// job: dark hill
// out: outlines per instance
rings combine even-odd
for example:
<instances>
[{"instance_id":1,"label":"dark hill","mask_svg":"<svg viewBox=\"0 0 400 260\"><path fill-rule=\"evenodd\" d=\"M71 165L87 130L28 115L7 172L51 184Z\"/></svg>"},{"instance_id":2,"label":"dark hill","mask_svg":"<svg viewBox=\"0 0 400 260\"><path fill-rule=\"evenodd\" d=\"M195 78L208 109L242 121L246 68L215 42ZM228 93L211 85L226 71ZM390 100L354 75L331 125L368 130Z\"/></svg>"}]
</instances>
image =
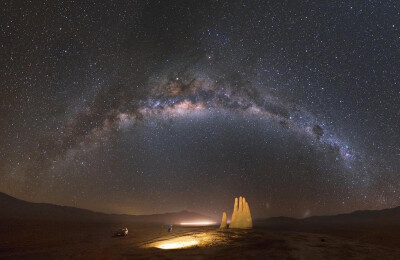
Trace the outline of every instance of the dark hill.
<instances>
[{"instance_id":1,"label":"dark hill","mask_svg":"<svg viewBox=\"0 0 400 260\"><path fill-rule=\"evenodd\" d=\"M290 218L286 217L275 217L266 219L256 220L254 225L264 227L280 229L295 230L301 231L304 230L313 230L327 228L335 228L360 227L395 226L400 228L400 207L381 210L370 210L356 211L351 213L327 216L315 216L303 219Z\"/></svg>"},{"instance_id":2,"label":"dark hill","mask_svg":"<svg viewBox=\"0 0 400 260\"><path fill-rule=\"evenodd\" d=\"M202 220L215 221L215 220L197 213L185 211L170 213L147 215L135 215L113 214L107 214L73 207L42 203L34 203L21 200L0 192L0 219L17 219L22 220L26 219L35 220L70 221L84 221L107 222L131 222L154 223L172 223L189 222L195 220Z\"/></svg>"}]
</instances>

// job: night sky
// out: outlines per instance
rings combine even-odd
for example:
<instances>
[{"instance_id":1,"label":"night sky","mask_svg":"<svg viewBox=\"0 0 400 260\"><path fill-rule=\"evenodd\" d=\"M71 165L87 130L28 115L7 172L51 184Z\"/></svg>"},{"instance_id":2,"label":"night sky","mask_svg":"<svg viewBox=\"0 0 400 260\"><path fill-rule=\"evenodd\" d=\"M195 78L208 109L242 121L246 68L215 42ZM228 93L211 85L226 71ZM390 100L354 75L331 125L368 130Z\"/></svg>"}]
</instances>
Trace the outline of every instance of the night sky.
<instances>
[{"instance_id":1,"label":"night sky","mask_svg":"<svg viewBox=\"0 0 400 260\"><path fill-rule=\"evenodd\" d=\"M0 65L0 190L24 200L74 206L103 212L146 214L188 210L219 217L222 211L232 212L233 197L243 195L248 201L254 217L286 216L303 217L311 215L334 214L362 209L381 209L400 205L400 1L196 1L2 1L0 15L1 30Z\"/></svg>"}]
</instances>

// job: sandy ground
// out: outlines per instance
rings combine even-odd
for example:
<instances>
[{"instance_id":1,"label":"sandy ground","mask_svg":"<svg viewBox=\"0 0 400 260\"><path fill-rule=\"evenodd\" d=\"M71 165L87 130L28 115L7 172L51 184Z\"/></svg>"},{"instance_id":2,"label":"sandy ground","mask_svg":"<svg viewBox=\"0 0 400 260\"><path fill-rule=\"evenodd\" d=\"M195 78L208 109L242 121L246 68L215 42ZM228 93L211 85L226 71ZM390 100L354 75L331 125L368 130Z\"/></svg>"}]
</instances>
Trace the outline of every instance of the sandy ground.
<instances>
[{"instance_id":1,"label":"sandy ground","mask_svg":"<svg viewBox=\"0 0 400 260\"><path fill-rule=\"evenodd\" d=\"M167 233L167 227L162 225L148 225L117 223L94 223L46 222L0 221L0 259L69 259L73 258L82 259L134 259L400 259L400 230L385 230L381 229L364 231L356 230L338 230L316 233L273 230L266 228L254 228L250 230L220 230L216 227L181 227L175 226L172 233ZM128 237L116 238L112 236L115 230L121 227L128 227L129 233ZM182 249L161 249L156 247L174 247L176 246L190 246Z\"/></svg>"}]
</instances>

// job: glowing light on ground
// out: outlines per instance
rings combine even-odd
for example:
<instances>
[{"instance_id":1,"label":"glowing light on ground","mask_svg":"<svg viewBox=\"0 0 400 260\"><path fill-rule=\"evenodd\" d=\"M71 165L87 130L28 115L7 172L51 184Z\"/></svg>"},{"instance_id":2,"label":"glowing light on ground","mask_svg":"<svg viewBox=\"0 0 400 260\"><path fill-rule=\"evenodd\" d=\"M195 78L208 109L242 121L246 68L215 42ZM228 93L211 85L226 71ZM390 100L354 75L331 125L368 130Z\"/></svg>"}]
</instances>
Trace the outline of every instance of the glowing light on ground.
<instances>
[{"instance_id":1,"label":"glowing light on ground","mask_svg":"<svg viewBox=\"0 0 400 260\"><path fill-rule=\"evenodd\" d=\"M155 247L157 248L166 250L171 249L184 249L194 247L201 247L208 246L213 243L215 239L214 235L204 233L200 233L202 234L188 235L174 238L166 240L160 241L145 245L145 247Z\"/></svg>"},{"instance_id":2,"label":"glowing light on ground","mask_svg":"<svg viewBox=\"0 0 400 260\"><path fill-rule=\"evenodd\" d=\"M180 225L187 226L206 226L213 225L217 224L215 222L207 221L200 221L196 222L184 222L180 223Z\"/></svg>"},{"instance_id":3,"label":"glowing light on ground","mask_svg":"<svg viewBox=\"0 0 400 260\"><path fill-rule=\"evenodd\" d=\"M199 241L195 240L190 240L186 241L181 241L177 242L169 243L162 244L158 246L157 247L161 249L175 249L191 247L196 245L199 244Z\"/></svg>"}]
</instances>

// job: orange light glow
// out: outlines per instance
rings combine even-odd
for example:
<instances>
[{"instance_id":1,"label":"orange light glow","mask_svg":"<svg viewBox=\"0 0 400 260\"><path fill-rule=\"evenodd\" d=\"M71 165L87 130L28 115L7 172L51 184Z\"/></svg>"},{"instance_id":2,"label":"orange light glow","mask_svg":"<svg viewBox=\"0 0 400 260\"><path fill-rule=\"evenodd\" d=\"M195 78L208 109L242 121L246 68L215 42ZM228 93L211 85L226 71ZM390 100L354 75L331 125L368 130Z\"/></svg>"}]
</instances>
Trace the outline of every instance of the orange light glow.
<instances>
[{"instance_id":1,"label":"orange light glow","mask_svg":"<svg viewBox=\"0 0 400 260\"><path fill-rule=\"evenodd\" d=\"M165 243L157 246L158 248L163 249L174 249L185 248L192 247L198 244L200 242L196 240L189 240L187 241L181 241L169 243Z\"/></svg>"},{"instance_id":2,"label":"orange light glow","mask_svg":"<svg viewBox=\"0 0 400 260\"><path fill-rule=\"evenodd\" d=\"M197 222L184 222L180 223L180 225L187 226L206 226L213 225L217 224L215 222L207 221L201 221Z\"/></svg>"},{"instance_id":3,"label":"orange light glow","mask_svg":"<svg viewBox=\"0 0 400 260\"><path fill-rule=\"evenodd\" d=\"M211 244L215 240L213 235L208 234L204 233L199 233L201 234L188 235L174 238L166 240L160 241L145 245L145 247L155 247L157 248L166 250L171 249L186 249L194 247L203 247Z\"/></svg>"}]
</instances>

